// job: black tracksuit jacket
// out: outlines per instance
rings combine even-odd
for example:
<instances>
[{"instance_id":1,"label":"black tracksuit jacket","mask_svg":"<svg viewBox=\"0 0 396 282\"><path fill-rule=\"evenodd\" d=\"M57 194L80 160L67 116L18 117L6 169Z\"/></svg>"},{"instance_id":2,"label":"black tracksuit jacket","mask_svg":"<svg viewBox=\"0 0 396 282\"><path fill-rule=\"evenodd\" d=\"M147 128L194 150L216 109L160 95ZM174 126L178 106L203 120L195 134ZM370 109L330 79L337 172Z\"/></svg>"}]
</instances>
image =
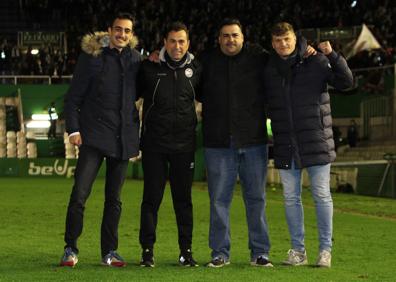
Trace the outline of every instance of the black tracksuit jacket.
<instances>
[{"instance_id":1,"label":"black tracksuit jacket","mask_svg":"<svg viewBox=\"0 0 396 282\"><path fill-rule=\"evenodd\" d=\"M144 98L143 111L143 122L141 136L141 150L148 151L166 153L174 153L191 152L195 150L195 132L197 121L195 109L195 89L199 82L201 69L200 65L197 61L190 57L189 61L183 67L174 69L168 66L167 62L161 61L159 63L151 62L147 60L142 63L138 76L138 90L140 97Z\"/></svg>"}]
</instances>

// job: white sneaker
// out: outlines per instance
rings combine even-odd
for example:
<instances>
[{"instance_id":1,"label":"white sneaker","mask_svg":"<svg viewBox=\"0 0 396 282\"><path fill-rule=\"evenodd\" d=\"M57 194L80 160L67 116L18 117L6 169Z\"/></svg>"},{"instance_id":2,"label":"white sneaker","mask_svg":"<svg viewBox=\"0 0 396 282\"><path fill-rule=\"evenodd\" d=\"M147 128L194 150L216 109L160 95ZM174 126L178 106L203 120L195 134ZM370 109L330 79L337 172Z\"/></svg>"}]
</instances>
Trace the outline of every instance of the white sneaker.
<instances>
[{"instance_id":1,"label":"white sneaker","mask_svg":"<svg viewBox=\"0 0 396 282\"><path fill-rule=\"evenodd\" d=\"M329 251L325 250L324 250L319 253L319 254L316 265L319 267L325 267L330 268L331 266L331 253Z\"/></svg>"},{"instance_id":2,"label":"white sneaker","mask_svg":"<svg viewBox=\"0 0 396 282\"><path fill-rule=\"evenodd\" d=\"M286 261L283 261L283 264L285 265L289 265L296 266L309 264L308 263L306 251L302 252L297 251L293 249L290 249L288 252L288 257Z\"/></svg>"},{"instance_id":3,"label":"white sneaker","mask_svg":"<svg viewBox=\"0 0 396 282\"><path fill-rule=\"evenodd\" d=\"M64 250L64 254L62 258L61 259L60 266L64 266L73 267L77 264L78 260L77 254L71 249L73 248L68 247Z\"/></svg>"}]
</instances>

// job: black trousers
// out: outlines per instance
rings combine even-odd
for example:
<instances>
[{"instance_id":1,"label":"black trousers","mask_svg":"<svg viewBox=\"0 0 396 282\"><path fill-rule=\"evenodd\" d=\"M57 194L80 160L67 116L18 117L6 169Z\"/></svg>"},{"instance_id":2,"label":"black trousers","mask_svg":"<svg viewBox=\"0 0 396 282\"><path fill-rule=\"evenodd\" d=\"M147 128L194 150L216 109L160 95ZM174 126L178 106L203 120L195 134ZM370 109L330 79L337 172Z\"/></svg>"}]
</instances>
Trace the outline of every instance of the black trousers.
<instances>
[{"instance_id":1,"label":"black trousers","mask_svg":"<svg viewBox=\"0 0 396 282\"><path fill-rule=\"evenodd\" d=\"M178 231L178 241L180 250L190 249L192 242L193 220L191 193L194 169L194 152L182 153L172 153L170 154L144 151L142 155L142 161L144 176L144 187L143 198L141 206L140 241L142 248L153 248L156 238L156 231L158 212L163 196L169 170L169 178L174 209L176 216Z\"/></svg>"},{"instance_id":2,"label":"black trousers","mask_svg":"<svg viewBox=\"0 0 396 282\"><path fill-rule=\"evenodd\" d=\"M81 235L83 227L83 218L86 201L90 194L93 182L95 179L105 156L97 149L85 145L81 146L74 177L75 180L67 210L66 225L66 230L64 239L66 243L66 247L70 247L78 254L77 241L78 237ZM106 159L105 201L101 229L101 251L102 257L112 250L116 250L118 246L118 228L121 212L121 203L120 198L121 188L125 178L128 164L128 160L123 160L107 157Z\"/></svg>"}]
</instances>

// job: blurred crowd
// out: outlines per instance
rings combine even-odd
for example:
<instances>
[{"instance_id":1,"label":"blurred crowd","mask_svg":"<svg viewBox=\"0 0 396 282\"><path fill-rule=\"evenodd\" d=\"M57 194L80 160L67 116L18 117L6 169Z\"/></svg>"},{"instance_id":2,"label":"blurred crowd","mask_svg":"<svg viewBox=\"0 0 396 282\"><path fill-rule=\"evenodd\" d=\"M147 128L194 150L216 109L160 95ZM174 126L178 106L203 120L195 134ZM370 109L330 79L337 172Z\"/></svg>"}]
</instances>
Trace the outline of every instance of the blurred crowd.
<instances>
[{"instance_id":1,"label":"blurred crowd","mask_svg":"<svg viewBox=\"0 0 396 282\"><path fill-rule=\"evenodd\" d=\"M13 75L33 75L60 76L70 74L72 74L77 60L78 54L75 48L70 48L67 54L59 48L46 44L42 44L40 48L37 49L37 54L32 55L32 47L28 47L27 50L23 51L19 48L15 42L3 39L0 46L0 51L3 57L1 60L1 65L0 70L2 74Z\"/></svg>"},{"instance_id":2,"label":"blurred crowd","mask_svg":"<svg viewBox=\"0 0 396 282\"><path fill-rule=\"evenodd\" d=\"M162 33L166 24L175 20L180 20L186 23L190 28L191 51L196 53L216 45L217 28L222 19L226 17L238 17L244 26L245 42L250 45L255 45L268 49L270 45L269 29L273 23L283 20L291 22L297 29L306 28L342 27L365 24L370 25L374 34L384 49L364 56L361 60L352 61L353 67L371 66L389 64L396 62L395 50L396 42L395 32L396 28L396 6L392 0L367 0L363 1L335 0L325 0L321 1L311 0L300 1L284 0L275 1L263 0L207 0L187 1L167 0L163 1L155 0L121 0L117 1L99 0L60 0L56 1L42 0L22 0L18 2L20 19L27 22L31 22L31 27L36 30L55 29L66 32L67 40L67 54L61 49L46 45L41 46L38 54L34 56L27 52L21 52L16 46L15 40L3 38L0 48L2 56L0 73L14 74L57 75L72 74L80 49L80 42L83 35L90 32L106 29L108 17L118 10L130 12L135 15L136 21L135 32L139 39L138 49L145 53L157 49L162 45Z\"/></svg>"}]
</instances>

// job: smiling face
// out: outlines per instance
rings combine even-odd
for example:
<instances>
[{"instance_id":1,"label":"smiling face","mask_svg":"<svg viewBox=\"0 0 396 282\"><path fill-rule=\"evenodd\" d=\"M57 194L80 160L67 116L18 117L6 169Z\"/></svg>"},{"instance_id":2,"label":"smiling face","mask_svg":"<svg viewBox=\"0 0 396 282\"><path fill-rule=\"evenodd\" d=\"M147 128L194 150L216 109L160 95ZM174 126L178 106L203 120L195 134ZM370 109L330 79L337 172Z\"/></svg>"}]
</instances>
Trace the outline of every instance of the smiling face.
<instances>
[{"instance_id":1,"label":"smiling face","mask_svg":"<svg viewBox=\"0 0 396 282\"><path fill-rule=\"evenodd\" d=\"M115 48L119 50L127 46L132 38L133 34L133 24L131 20L127 19L116 19L113 23L112 27L108 27L108 31L110 38L110 48Z\"/></svg>"},{"instance_id":2,"label":"smiling face","mask_svg":"<svg viewBox=\"0 0 396 282\"><path fill-rule=\"evenodd\" d=\"M235 24L231 24L233 25L225 25L221 28L220 33L218 39L221 51L226 55L229 56L233 56L238 54L241 50L243 46L244 38L241 30L239 26Z\"/></svg>"},{"instance_id":3,"label":"smiling face","mask_svg":"<svg viewBox=\"0 0 396 282\"><path fill-rule=\"evenodd\" d=\"M280 35L272 35L272 46L276 52L279 56L284 58L288 56L293 53L296 47L296 36L294 32L289 31L284 34Z\"/></svg>"},{"instance_id":4,"label":"smiling face","mask_svg":"<svg viewBox=\"0 0 396 282\"><path fill-rule=\"evenodd\" d=\"M172 60L177 61L181 60L184 56L188 50L189 46L189 42L187 34L185 30L182 30L178 31L170 31L167 36L164 40L164 44L166 51L171 58Z\"/></svg>"}]
</instances>

